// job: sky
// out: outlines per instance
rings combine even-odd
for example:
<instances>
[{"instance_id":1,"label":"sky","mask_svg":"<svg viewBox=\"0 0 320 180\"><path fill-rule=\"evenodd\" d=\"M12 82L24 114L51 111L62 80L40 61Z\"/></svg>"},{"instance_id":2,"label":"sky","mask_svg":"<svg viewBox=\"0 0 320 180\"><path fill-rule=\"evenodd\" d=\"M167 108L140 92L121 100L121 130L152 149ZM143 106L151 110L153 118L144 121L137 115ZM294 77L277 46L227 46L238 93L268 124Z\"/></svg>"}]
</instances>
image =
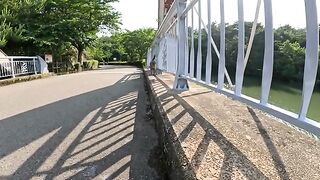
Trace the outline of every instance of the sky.
<instances>
[{"instance_id":1,"label":"sky","mask_svg":"<svg viewBox=\"0 0 320 180\"><path fill-rule=\"evenodd\" d=\"M122 14L122 29L134 30L139 28L148 27L157 28L158 4L158 0L120 0L120 2L114 3L113 7ZM305 18L304 0L273 0L273 12L274 26L278 27L282 25L290 24L292 26L300 28L305 28L306 25ZM225 0L225 14L226 22L232 23L237 21L237 0ZM257 0L244 0L244 5L245 13L244 11L245 21L253 21L256 7ZM220 19L219 0L211 0L212 20L219 23ZM202 15L205 22L207 22L207 8L206 4L207 0L201 0L202 4ZM260 11L259 20L263 25L264 19L264 9L263 2ZM320 19L320 0L316 0L318 5L318 19Z\"/></svg>"},{"instance_id":2,"label":"sky","mask_svg":"<svg viewBox=\"0 0 320 180\"><path fill-rule=\"evenodd\" d=\"M119 0L119 2L113 4L113 7L122 14L122 28L124 29L133 30L141 28L146 28L148 27L157 28L158 22L157 24L158 12L158 0Z\"/></svg>"}]
</instances>

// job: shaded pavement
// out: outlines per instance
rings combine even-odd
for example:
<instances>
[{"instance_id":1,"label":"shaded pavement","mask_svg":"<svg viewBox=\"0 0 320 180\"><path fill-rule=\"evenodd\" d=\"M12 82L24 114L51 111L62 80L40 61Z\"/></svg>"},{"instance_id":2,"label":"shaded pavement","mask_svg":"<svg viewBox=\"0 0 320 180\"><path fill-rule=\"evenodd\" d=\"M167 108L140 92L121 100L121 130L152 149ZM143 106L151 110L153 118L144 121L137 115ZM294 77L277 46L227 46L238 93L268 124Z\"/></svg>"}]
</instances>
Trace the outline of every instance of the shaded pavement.
<instances>
[{"instance_id":1,"label":"shaded pavement","mask_svg":"<svg viewBox=\"0 0 320 180\"><path fill-rule=\"evenodd\" d=\"M143 77L140 70L132 67L113 67L100 70L60 76L2 87L0 89L0 179L159 179L157 173L148 163L152 155L150 151L158 145L158 139L153 122L146 119L146 104L147 98L144 89Z\"/></svg>"}]
</instances>

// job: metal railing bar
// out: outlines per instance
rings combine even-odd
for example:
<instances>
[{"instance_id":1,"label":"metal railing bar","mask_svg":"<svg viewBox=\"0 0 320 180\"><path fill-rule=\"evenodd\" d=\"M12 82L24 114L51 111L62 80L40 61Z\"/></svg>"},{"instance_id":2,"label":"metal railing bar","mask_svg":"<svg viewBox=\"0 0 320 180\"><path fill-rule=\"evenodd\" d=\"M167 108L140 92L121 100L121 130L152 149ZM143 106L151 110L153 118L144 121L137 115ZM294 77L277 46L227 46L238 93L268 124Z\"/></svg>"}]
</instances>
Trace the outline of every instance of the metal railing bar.
<instances>
[{"instance_id":1,"label":"metal railing bar","mask_svg":"<svg viewBox=\"0 0 320 180\"><path fill-rule=\"evenodd\" d=\"M201 46L202 42L202 31L201 33L202 29L201 22L202 21L201 14L201 1L198 1L198 7L199 11L198 16L198 45L197 62L197 71L196 76L197 80L201 80L201 76L202 74L201 75L202 65L202 44ZM203 22L204 28L205 26Z\"/></svg>"},{"instance_id":2,"label":"metal railing bar","mask_svg":"<svg viewBox=\"0 0 320 180\"><path fill-rule=\"evenodd\" d=\"M220 60L220 53L212 37L211 38L211 43L216 53L215 53L219 60ZM228 83L230 87L233 87L233 83L232 82L229 74L226 68L225 69L225 73ZM194 10L199 17L199 13L195 7ZM208 34L208 30L205 25L204 28L207 34ZM204 22L201 18L200 22L204 25L206 24Z\"/></svg>"},{"instance_id":3,"label":"metal railing bar","mask_svg":"<svg viewBox=\"0 0 320 180\"><path fill-rule=\"evenodd\" d=\"M195 5L199 0L192 0L187 6L187 8L182 12L181 16L186 16L189 11L192 10Z\"/></svg>"},{"instance_id":4,"label":"metal railing bar","mask_svg":"<svg viewBox=\"0 0 320 180\"><path fill-rule=\"evenodd\" d=\"M235 87L235 93L237 96L241 96L242 93L241 92L243 84L244 70L244 50L245 32L244 21L244 17L243 0L238 0L238 51L237 56L236 75L235 80L236 78Z\"/></svg>"},{"instance_id":5,"label":"metal railing bar","mask_svg":"<svg viewBox=\"0 0 320 180\"><path fill-rule=\"evenodd\" d=\"M173 17L176 11L177 4L179 0L174 0L174 1L167 13L164 19L159 27L158 31L156 36L159 36L164 28L164 27L168 22L166 21L170 21L168 20L172 18L170 17Z\"/></svg>"},{"instance_id":6,"label":"metal railing bar","mask_svg":"<svg viewBox=\"0 0 320 180\"><path fill-rule=\"evenodd\" d=\"M274 54L274 42L273 23L272 2L272 0L264 0L265 22L265 48L264 52L263 69L262 75L261 94L260 103L266 105L268 102L271 86L273 74Z\"/></svg>"},{"instance_id":7,"label":"metal railing bar","mask_svg":"<svg viewBox=\"0 0 320 180\"><path fill-rule=\"evenodd\" d=\"M38 58L34 56L35 57L25 56L6 56L4 57L0 57L0 59L12 59L10 58L15 59L31 59L32 60L34 58Z\"/></svg>"},{"instance_id":8,"label":"metal railing bar","mask_svg":"<svg viewBox=\"0 0 320 180\"><path fill-rule=\"evenodd\" d=\"M248 60L251 52L254 39L257 26L257 23L259 15L261 4L261 0L258 0L257 2L255 16L253 23L249 40L245 56L244 64L244 68L243 70L245 71Z\"/></svg>"},{"instance_id":9,"label":"metal railing bar","mask_svg":"<svg viewBox=\"0 0 320 180\"><path fill-rule=\"evenodd\" d=\"M178 19L176 18L174 21L169 27L166 31L165 33L167 33L171 30L174 25L176 25Z\"/></svg>"},{"instance_id":10,"label":"metal railing bar","mask_svg":"<svg viewBox=\"0 0 320 180\"><path fill-rule=\"evenodd\" d=\"M319 48L319 29L317 15L317 7L316 0L305 0L306 25L306 49L304 71L303 85L302 98L301 106L299 116L299 120L304 121L306 118L314 88L316 80L318 65L319 51L318 46Z\"/></svg>"},{"instance_id":11,"label":"metal railing bar","mask_svg":"<svg viewBox=\"0 0 320 180\"><path fill-rule=\"evenodd\" d=\"M220 54L218 60L219 58L218 76L218 83L217 88L219 89L223 89L224 87L224 76L225 78L224 72L226 68L225 65L225 14L224 0L220 0Z\"/></svg>"},{"instance_id":12,"label":"metal railing bar","mask_svg":"<svg viewBox=\"0 0 320 180\"><path fill-rule=\"evenodd\" d=\"M207 0L208 22L207 26L208 31L207 40L207 49L206 66L206 75L205 80L207 84L211 84L211 80L212 66L212 62L211 45L211 33L212 35L211 26L211 0Z\"/></svg>"},{"instance_id":13,"label":"metal railing bar","mask_svg":"<svg viewBox=\"0 0 320 180\"><path fill-rule=\"evenodd\" d=\"M195 58L194 47L194 11L192 7L191 14L191 45L190 60L190 77L192 77L193 79L194 75L194 62Z\"/></svg>"}]
</instances>

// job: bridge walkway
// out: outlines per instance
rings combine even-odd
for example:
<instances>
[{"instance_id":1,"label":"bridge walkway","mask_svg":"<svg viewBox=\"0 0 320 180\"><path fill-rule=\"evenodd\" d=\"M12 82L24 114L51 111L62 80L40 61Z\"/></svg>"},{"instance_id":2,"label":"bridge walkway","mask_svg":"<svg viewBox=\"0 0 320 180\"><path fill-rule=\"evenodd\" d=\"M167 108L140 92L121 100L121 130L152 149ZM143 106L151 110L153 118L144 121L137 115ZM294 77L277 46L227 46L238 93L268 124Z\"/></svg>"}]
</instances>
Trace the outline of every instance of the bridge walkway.
<instances>
[{"instance_id":1,"label":"bridge walkway","mask_svg":"<svg viewBox=\"0 0 320 180\"><path fill-rule=\"evenodd\" d=\"M320 176L320 144L318 140L263 113L225 96L214 92L206 88L190 82L190 90L183 92L176 92L172 90L174 76L170 74L165 73L156 77L152 76L148 76L149 82L160 107L165 116L164 123L174 142L174 146L185 169L191 170L198 179L318 179Z\"/></svg>"}]
</instances>

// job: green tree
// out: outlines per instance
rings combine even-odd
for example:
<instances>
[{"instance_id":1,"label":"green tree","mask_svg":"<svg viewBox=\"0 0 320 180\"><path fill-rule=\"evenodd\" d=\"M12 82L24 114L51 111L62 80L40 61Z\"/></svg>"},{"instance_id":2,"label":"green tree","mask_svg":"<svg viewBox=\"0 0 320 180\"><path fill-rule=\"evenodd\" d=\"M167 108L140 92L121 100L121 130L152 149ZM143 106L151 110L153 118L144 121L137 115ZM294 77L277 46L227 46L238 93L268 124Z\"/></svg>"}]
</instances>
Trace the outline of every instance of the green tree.
<instances>
[{"instance_id":1,"label":"green tree","mask_svg":"<svg viewBox=\"0 0 320 180\"><path fill-rule=\"evenodd\" d=\"M110 5L111 2L115 2L118 0L32 0L3 0L0 5L2 10L0 18L4 23L0 27L1 32L0 35L1 42L6 45L5 49L16 54L23 54L27 55L32 54L41 54L45 52L49 52L60 55L66 51L66 48L70 48L75 47L78 51L78 61L82 63L82 56L84 49L90 45L94 40L98 31L102 28L117 28L119 21L119 15ZM16 34L21 35L22 38L18 40L10 37L9 34L12 32L16 32ZM21 26L22 30L18 31Z\"/></svg>"},{"instance_id":2,"label":"green tree","mask_svg":"<svg viewBox=\"0 0 320 180\"><path fill-rule=\"evenodd\" d=\"M96 39L96 35L101 26L109 28L117 28L119 21L119 14L111 7L110 2L114 2L117 0L75 0L71 1L61 0L51 0L47 2L44 10L44 14L42 21L46 21L51 24L47 26L38 27L42 30L36 36L43 41L53 42L56 46L60 46L59 40L63 40L69 43L73 46L78 50L78 61L82 64L82 55L86 47L87 47Z\"/></svg>"},{"instance_id":3,"label":"green tree","mask_svg":"<svg viewBox=\"0 0 320 180\"><path fill-rule=\"evenodd\" d=\"M17 18L24 7L24 1L20 1L20 3L14 1L6 0L2 0L0 4L0 32L0 47L4 47L10 39L17 39L22 38L22 32L24 32L23 25L21 24L15 24L15 19Z\"/></svg>"},{"instance_id":4,"label":"green tree","mask_svg":"<svg viewBox=\"0 0 320 180\"><path fill-rule=\"evenodd\" d=\"M131 32L129 31L122 33L122 43L125 51L128 57L128 60L132 62L140 60L145 59L147 55L147 51L151 44L154 38L155 34L155 30L151 28L146 28L148 29L139 29Z\"/></svg>"}]
</instances>

